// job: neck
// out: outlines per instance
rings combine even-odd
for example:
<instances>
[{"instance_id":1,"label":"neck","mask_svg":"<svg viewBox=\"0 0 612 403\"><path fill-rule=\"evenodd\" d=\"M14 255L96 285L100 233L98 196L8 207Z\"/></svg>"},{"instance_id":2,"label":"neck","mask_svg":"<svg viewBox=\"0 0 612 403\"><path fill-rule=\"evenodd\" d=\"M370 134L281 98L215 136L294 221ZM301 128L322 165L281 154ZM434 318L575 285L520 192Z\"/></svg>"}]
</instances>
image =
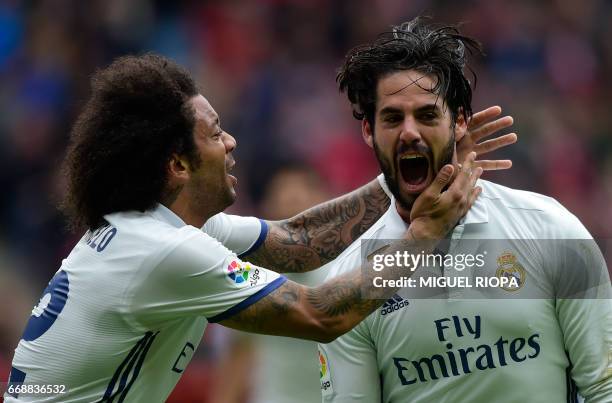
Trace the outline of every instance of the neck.
<instances>
[{"instance_id":1,"label":"neck","mask_svg":"<svg viewBox=\"0 0 612 403\"><path fill-rule=\"evenodd\" d=\"M405 222L409 224L410 223L410 219L411 207L413 206L407 207L403 206L396 198L395 203L396 209L399 215L403 220Z\"/></svg>"},{"instance_id":2,"label":"neck","mask_svg":"<svg viewBox=\"0 0 612 403\"><path fill-rule=\"evenodd\" d=\"M161 203L184 221L188 225L193 226L197 228L201 228L208 219L215 214L205 214L197 213L191 208L189 203L183 198L179 196L173 202L169 203L163 202Z\"/></svg>"}]
</instances>

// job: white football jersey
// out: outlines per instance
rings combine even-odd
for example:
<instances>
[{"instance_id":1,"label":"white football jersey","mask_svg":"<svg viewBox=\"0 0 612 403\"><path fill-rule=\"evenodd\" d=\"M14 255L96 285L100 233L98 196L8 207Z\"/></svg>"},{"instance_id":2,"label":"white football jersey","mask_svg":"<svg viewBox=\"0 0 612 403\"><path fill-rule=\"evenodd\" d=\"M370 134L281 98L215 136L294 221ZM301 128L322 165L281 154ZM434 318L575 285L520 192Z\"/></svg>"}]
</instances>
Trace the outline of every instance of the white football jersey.
<instances>
[{"instance_id":1,"label":"white football jersey","mask_svg":"<svg viewBox=\"0 0 612 403\"><path fill-rule=\"evenodd\" d=\"M594 245L591 236L577 219L553 199L538 194L510 189L485 181L480 181L483 191L472 208L452 233L450 245L476 245L485 240L486 249L471 250L483 254L484 266L460 271L455 268L418 268L413 277L418 285L419 279L442 273L450 281L435 288L403 288L355 328L331 343L319 345L320 378L324 402L472 402L575 402L577 391L589 402L612 402L612 305L607 271L590 270L582 265L570 266L571 272L559 272L573 277L569 282L555 277L555 269L566 265L568 254L554 248L564 244L553 240L565 239L570 247L577 245L586 252ZM364 240L401 238L407 228L392 204L387 213L356 242L331 264L330 278L360 265L364 256L371 256L379 246ZM514 278L514 284L484 289L475 288L474 280L478 277ZM596 250L583 261L602 265L600 250ZM606 277L598 280L592 278L582 287L577 283L585 274ZM466 277L471 284L449 285L453 277ZM586 292L589 285L595 286L597 296ZM559 284L570 285L569 289L559 289Z\"/></svg>"},{"instance_id":2,"label":"white football jersey","mask_svg":"<svg viewBox=\"0 0 612 403\"><path fill-rule=\"evenodd\" d=\"M179 217L162 205L151 211L114 213L105 216L107 224L94 232L87 232L64 261L44 292L29 321L15 352L5 401L102 402L163 402L177 383L200 341L207 323L220 321L253 304L280 286L286 279L271 271L244 262L218 240L240 253L253 249L265 239L267 229L264 221L221 214L211 218L201 230L185 224ZM46 385L60 386L48 389Z\"/></svg>"}]
</instances>

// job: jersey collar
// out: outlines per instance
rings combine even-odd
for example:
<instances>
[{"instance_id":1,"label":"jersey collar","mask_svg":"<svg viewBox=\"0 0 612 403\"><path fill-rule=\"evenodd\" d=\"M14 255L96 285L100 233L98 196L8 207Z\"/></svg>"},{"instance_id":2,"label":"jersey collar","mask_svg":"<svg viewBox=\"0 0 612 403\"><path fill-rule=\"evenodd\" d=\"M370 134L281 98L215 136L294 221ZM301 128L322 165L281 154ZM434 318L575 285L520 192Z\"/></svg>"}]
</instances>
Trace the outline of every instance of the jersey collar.
<instances>
[{"instance_id":1,"label":"jersey collar","mask_svg":"<svg viewBox=\"0 0 612 403\"><path fill-rule=\"evenodd\" d=\"M161 204L157 204L157 205L150 213L153 217L160 221L167 223L177 228L180 228L186 225L186 224L181 218L168 208Z\"/></svg>"},{"instance_id":2,"label":"jersey collar","mask_svg":"<svg viewBox=\"0 0 612 403\"><path fill-rule=\"evenodd\" d=\"M482 188L482 192L476 200L473 205L467 213L465 217L460 220L460 224L478 224L487 223L489 219L487 206L483 199L486 197L486 187L482 181L478 180L476 184Z\"/></svg>"},{"instance_id":3,"label":"jersey collar","mask_svg":"<svg viewBox=\"0 0 612 403\"><path fill-rule=\"evenodd\" d=\"M465 216L459 221L459 225L472 224L478 224L487 223L489 219L487 204L483 201L486 196L486 187L484 182L478 179L477 185L481 186L482 190L481 194L479 196ZM407 228L407 226L397 211L394 198L392 198L390 207L387 213L391 219L387 222L394 223L403 223L405 228Z\"/></svg>"}]
</instances>

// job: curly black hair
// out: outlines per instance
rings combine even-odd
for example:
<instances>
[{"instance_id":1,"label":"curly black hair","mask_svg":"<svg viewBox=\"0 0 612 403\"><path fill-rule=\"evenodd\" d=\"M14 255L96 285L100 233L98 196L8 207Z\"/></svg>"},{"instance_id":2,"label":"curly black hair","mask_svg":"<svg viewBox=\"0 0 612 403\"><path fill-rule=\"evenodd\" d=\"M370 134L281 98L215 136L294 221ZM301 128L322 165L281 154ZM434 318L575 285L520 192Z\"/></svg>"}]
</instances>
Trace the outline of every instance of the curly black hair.
<instances>
[{"instance_id":1,"label":"curly black hair","mask_svg":"<svg viewBox=\"0 0 612 403\"><path fill-rule=\"evenodd\" d=\"M90 228L95 229L104 222L103 215L115 212L133 210L143 211L154 206L164 196L167 178L167 165L173 153L184 156L196 167L200 162L195 146L193 135L195 122L194 111L187 101L199 92L194 81L188 72L169 59L153 54L139 56L126 56L116 59L110 66L95 73L91 80L91 96L76 121L71 131L70 142L64 165L64 172L68 180L68 191L60 207L68 215L72 229Z\"/></svg>"},{"instance_id":2,"label":"curly black hair","mask_svg":"<svg viewBox=\"0 0 612 403\"><path fill-rule=\"evenodd\" d=\"M471 53L482 53L482 48L478 41L460 34L457 26L448 26L432 24L429 17L418 17L410 21L394 27L391 32L382 33L374 42L353 48L347 55L336 77L341 92L345 92L353 107L353 116L358 120L367 119L373 128L376 106L376 94L378 81L387 75L397 71L412 69L434 77L437 82L432 92L442 97L450 109L453 122L457 119L460 109L466 120L472 115L471 99L472 91L469 80L464 76L464 68L467 62L466 49ZM477 76L472 72L475 81Z\"/></svg>"}]
</instances>

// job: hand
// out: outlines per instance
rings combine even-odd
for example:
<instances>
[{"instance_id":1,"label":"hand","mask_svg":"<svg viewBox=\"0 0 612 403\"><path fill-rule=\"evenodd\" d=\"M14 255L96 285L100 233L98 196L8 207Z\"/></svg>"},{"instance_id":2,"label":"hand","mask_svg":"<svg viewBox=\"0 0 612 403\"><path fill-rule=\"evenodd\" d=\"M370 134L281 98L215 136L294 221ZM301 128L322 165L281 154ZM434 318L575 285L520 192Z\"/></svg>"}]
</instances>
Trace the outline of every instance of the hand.
<instances>
[{"instance_id":1,"label":"hand","mask_svg":"<svg viewBox=\"0 0 612 403\"><path fill-rule=\"evenodd\" d=\"M453 179L453 173L456 168L451 165L446 165L440 170L432 183L417 198L412 207L410 215L410 226L408 230L412 237L419 240L423 239L438 240L443 238L469 210L480 193L482 188L475 186L476 182L483 172L483 168L475 164L476 153L471 151ZM452 184L444 191L445 186L452 180Z\"/></svg>"},{"instance_id":2,"label":"hand","mask_svg":"<svg viewBox=\"0 0 612 403\"><path fill-rule=\"evenodd\" d=\"M512 125L514 120L511 116L507 116L491 121L494 118L500 115L502 110L499 106L494 106L488 108L473 115L468 124L468 131L464 137L457 143L457 152L458 160L461 161L465 159L468 153L474 151L478 157L490 152L517 142L517 135L514 133L506 134L499 137L478 143L477 142L488 136ZM475 167L480 167L484 170L496 170L507 169L512 166L512 160L479 160L475 162Z\"/></svg>"}]
</instances>

